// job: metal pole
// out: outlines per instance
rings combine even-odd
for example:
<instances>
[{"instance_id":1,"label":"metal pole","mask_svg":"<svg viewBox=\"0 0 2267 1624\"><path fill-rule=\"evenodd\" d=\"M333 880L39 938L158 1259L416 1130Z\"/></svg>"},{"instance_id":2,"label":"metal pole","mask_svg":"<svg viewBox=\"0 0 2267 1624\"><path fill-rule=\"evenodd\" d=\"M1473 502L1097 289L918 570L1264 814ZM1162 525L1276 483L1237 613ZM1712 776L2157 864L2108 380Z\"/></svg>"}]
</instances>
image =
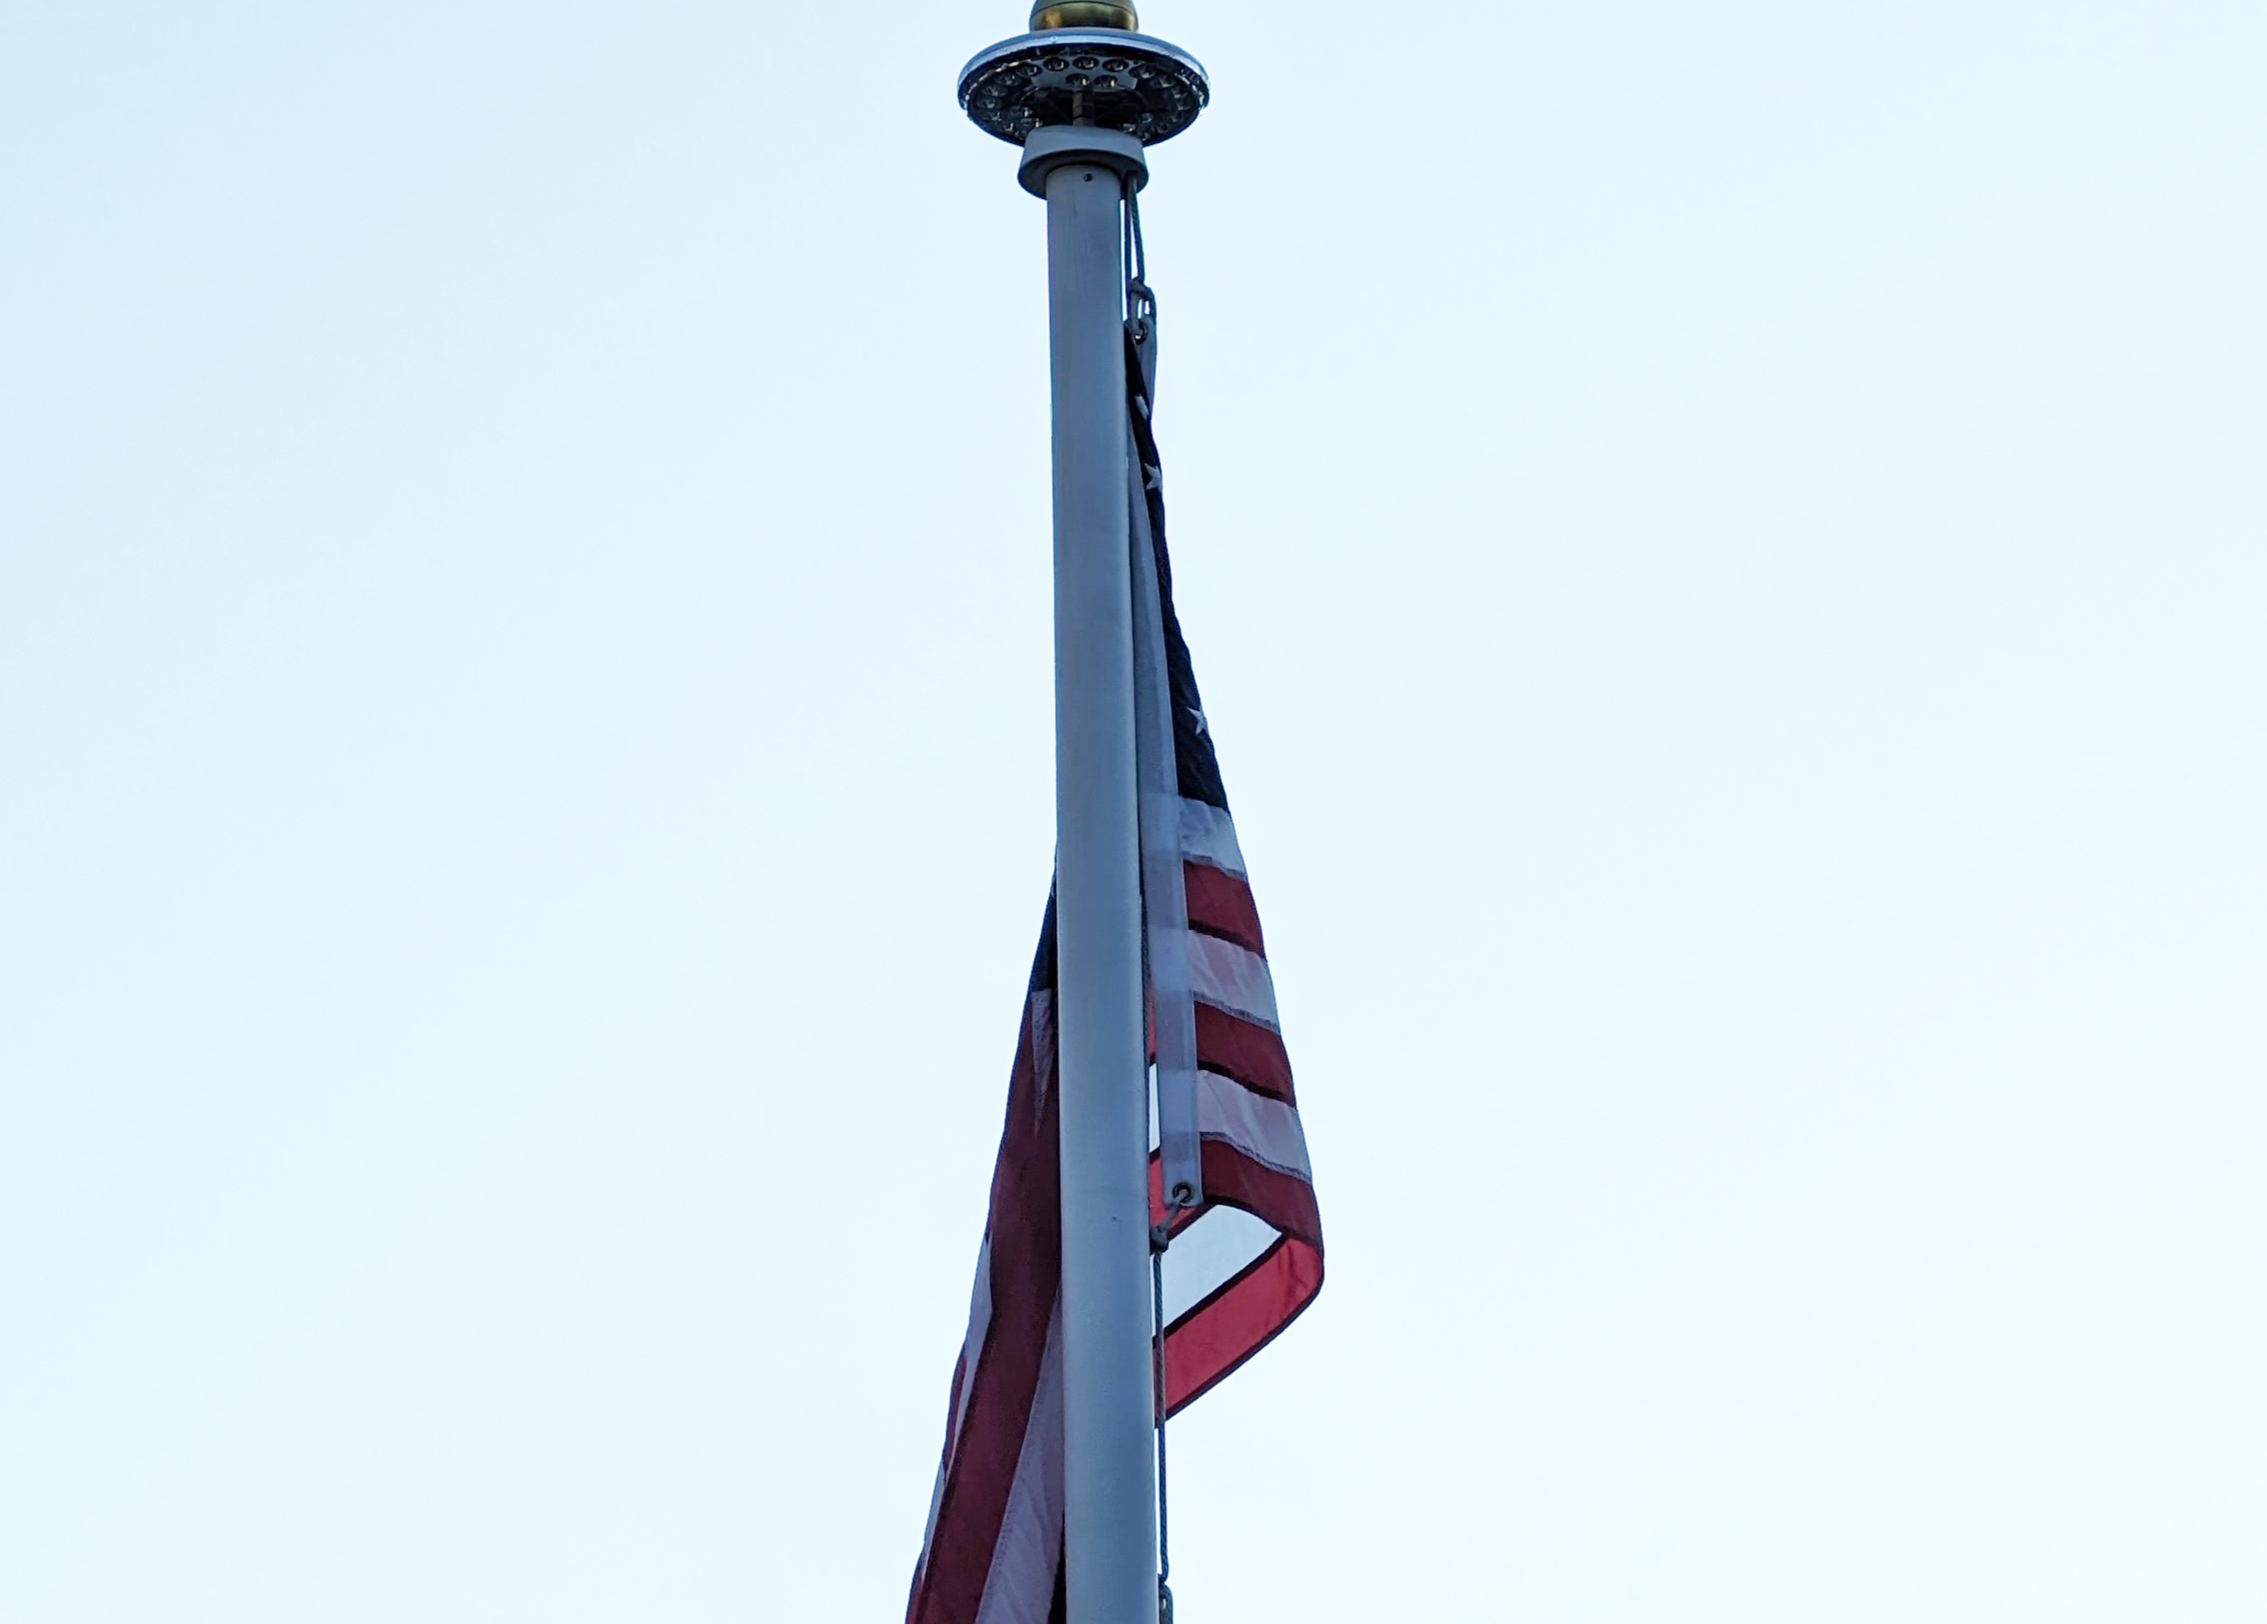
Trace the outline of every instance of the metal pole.
<instances>
[{"instance_id":1,"label":"metal pole","mask_svg":"<svg viewBox=\"0 0 2267 1624\"><path fill-rule=\"evenodd\" d=\"M1146 1114L1123 321L1122 191L1127 164L1140 165L1139 142L1110 132L1048 131L1063 149L1045 173L1051 343L1057 786L1057 917L1067 1598L1072 1624L1156 1624L1157 1599Z\"/></svg>"},{"instance_id":2,"label":"metal pole","mask_svg":"<svg viewBox=\"0 0 2267 1624\"><path fill-rule=\"evenodd\" d=\"M1056 914L1065 1433L1065 1580L1070 1624L1158 1624L1147 1178L1148 1141L1123 312L1122 198L1147 180L1144 149L1189 128L1210 98L1205 70L1182 50L1140 33L1130 4L1043 2L1032 10L1032 32L981 51L960 74L959 103L979 128L1022 147L1019 180L1046 201L1051 355L1058 833Z\"/></svg>"}]
</instances>

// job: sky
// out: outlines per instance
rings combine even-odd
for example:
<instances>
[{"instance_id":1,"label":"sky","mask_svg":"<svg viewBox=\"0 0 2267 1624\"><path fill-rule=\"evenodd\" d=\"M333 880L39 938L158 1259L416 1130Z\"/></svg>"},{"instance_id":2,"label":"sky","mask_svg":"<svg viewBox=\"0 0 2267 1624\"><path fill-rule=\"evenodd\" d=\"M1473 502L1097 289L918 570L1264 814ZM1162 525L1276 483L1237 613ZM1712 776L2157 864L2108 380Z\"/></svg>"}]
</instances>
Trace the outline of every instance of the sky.
<instances>
[{"instance_id":1,"label":"sky","mask_svg":"<svg viewBox=\"0 0 2267 1624\"><path fill-rule=\"evenodd\" d=\"M1318 1305L1173 1427L1173 1565L1182 1618L1724 1624L2251 1621L2267 1615L2267 246L2267 11L2232 3L1656 4L1268 11L1155 0L1144 22L1209 65L1213 108L1154 158L1143 218L1163 316L1159 408L1180 602L1267 931L1330 1247ZM782 4L4 3L0 37L0 1615L17 1624L479 1624L897 1618L925 1516L1053 834L1043 214L952 98L960 63L1023 22L1014 0L869 13Z\"/></svg>"}]
</instances>

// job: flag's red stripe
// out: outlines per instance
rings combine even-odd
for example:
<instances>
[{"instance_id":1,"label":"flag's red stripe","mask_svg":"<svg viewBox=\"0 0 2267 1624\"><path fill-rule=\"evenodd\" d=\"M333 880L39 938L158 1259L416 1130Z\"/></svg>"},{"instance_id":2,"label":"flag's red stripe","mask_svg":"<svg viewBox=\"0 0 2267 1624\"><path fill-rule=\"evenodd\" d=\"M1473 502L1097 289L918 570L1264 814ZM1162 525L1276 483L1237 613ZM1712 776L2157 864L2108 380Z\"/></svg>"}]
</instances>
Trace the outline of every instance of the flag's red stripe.
<instances>
[{"instance_id":1,"label":"flag's red stripe","mask_svg":"<svg viewBox=\"0 0 2267 1624\"><path fill-rule=\"evenodd\" d=\"M908 1624L973 1624L983 1595L1029 1421L1059 1279L1060 1245L1056 1088L1051 1077L1042 1095L1034 1070L1033 1016L1028 1004L1010 1086L1008 1113L992 1189L989 1235L992 1312L974 1369L969 1402L958 1438L946 1441L952 1458L932 1540L908 1610Z\"/></svg>"},{"instance_id":2,"label":"flag's red stripe","mask_svg":"<svg viewBox=\"0 0 2267 1624\"><path fill-rule=\"evenodd\" d=\"M1274 1245L1167 1338L1167 1414L1174 1415L1241 1367L1295 1318L1316 1295L1322 1275L1322 1254L1304 1243L1285 1238Z\"/></svg>"},{"instance_id":3,"label":"flag's red stripe","mask_svg":"<svg viewBox=\"0 0 2267 1624\"><path fill-rule=\"evenodd\" d=\"M1322 1252L1302 1242L1287 1238L1280 1241L1167 1337L1167 1411L1173 1415L1239 1368L1270 1341L1314 1299L1322 1278Z\"/></svg>"},{"instance_id":4,"label":"flag's red stripe","mask_svg":"<svg viewBox=\"0 0 2267 1624\"><path fill-rule=\"evenodd\" d=\"M1200 1001L1195 1006L1196 1047L1199 1067L1228 1077L1256 1091L1295 1104L1289 1059L1278 1033Z\"/></svg>"},{"instance_id":5,"label":"flag's red stripe","mask_svg":"<svg viewBox=\"0 0 2267 1624\"><path fill-rule=\"evenodd\" d=\"M1187 916L1191 928L1235 943L1254 953L1265 956L1260 922L1248 883L1244 879L1203 863L1184 863L1184 885L1187 901Z\"/></svg>"},{"instance_id":6,"label":"flag's red stripe","mask_svg":"<svg viewBox=\"0 0 2267 1624\"><path fill-rule=\"evenodd\" d=\"M1319 1248L1321 1244L1319 1214L1313 1189L1309 1181L1256 1160L1226 1141L1208 1137L1201 1142L1201 1166L1207 1204L1223 1204L1247 1210L1277 1229Z\"/></svg>"}]
</instances>

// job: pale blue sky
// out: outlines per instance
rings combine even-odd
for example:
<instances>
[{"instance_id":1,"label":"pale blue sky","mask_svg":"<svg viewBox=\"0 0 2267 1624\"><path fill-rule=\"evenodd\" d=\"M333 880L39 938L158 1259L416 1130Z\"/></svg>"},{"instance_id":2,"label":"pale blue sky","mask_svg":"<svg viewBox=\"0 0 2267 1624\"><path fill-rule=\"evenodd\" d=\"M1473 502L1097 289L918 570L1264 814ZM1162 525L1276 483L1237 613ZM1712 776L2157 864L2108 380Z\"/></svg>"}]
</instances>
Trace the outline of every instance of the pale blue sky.
<instances>
[{"instance_id":1,"label":"pale blue sky","mask_svg":"<svg viewBox=\"0 0 2267 1624\"><path fill-rule=\"evenodd\" d=\"M1182 605L1264 914L1330 1237L1330 1282L1309 1318L1175 1430L1175 1566L1186 1619L2247 1624L2267 1614L2267 647L2267 15L2254 3L1478 7L1465 15L1155 3L1146 21L1212 67L1214 110L1158 156L1144 215L1165 318L1161 413ZM951 100L959 63L1022 22L1013 0L856 16L807 5L13 4L0 20L0 1606L10 1624L895 1619L925 1510L1051 837L1042 214Z\"/></svg>"}]
</instances>

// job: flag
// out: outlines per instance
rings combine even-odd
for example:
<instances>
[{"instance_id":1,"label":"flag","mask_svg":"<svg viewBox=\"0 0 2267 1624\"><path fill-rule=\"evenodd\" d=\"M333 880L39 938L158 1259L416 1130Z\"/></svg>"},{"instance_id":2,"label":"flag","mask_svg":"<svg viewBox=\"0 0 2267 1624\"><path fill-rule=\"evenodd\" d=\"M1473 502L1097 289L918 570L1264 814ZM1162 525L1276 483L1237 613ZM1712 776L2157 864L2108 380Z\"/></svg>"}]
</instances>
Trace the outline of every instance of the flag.
<instances>
[{"instance_id":1,"label":"flag","mask_svg":"<svg viewBox=\"0 0 2267 1624\"><path fill-rule=\"evenodd\" d=\"M1145 695L1154 701L1147 735L1171 734L1168 762L1159 737L1144 737L1144 877L1153 1037L1159 1092L1150 1173L1151 1222L1170 1229L1164 1261L1165 1412L1174 1413L1237 1369L1297 1316L1319 1292L1324 1267L1319 1217L1257 912L1186 646L1173 608L1162 491L1143 357L1128 347L1129 441L1134 490L1132 580ZM945 1440L909 1604L907 1624L1060 1624L1062 1604L1063 1446L1054 909L1049 900L1020 1025L966 1336L951 1379Z\"/></svg>"}]
</instances>

